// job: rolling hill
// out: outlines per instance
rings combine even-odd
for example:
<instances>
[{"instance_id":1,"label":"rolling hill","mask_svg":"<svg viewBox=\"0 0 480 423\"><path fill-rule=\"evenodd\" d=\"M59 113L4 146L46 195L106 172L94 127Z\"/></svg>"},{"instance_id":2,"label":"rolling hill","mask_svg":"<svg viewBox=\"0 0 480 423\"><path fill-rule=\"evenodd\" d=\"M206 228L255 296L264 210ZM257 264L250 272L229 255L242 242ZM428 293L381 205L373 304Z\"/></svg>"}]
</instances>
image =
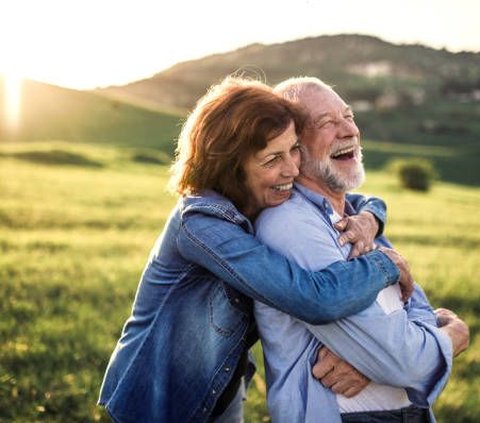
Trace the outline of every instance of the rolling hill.
<instances>
[{"instance_id":1,"label":"rolling hill","mask_svg":"<svg viewBox=\"0 0 480 423\"><path fill-rule=\"evenodd\" d=\"M417 45L396 45L371 36L355 35L336 35L310 38L272 45L253 44L228 53L214 55L178 64L149 78L121 86L107 87L96 92L106 96L153 107L170 107L176 110L189 110L210 85L235 72L251 76L273 85L290 76L301 75L317 76L335 87L353 106L364 139L373 140L367 146L371 152L366 157L367 166L379 168L395 157L416 157L423 150L422 156L433 161L442 179L462 183L480 185L480 172L477 163L480 152L480 53L453 53Z\"/></svg>"},{"instance_id":2,"label":"rolling hill","mask_svg":"<svg viewBox=\"0 0 480 423\"><path fill-rule=\"evenodd\" d=\"M259 77L271 86L290 76L303 75L316 76L333 85L351 101L369 102L372 107L385 108L417 104L442 98L467 99L474 96L480 96L480 53L452 53L445 50L438 50L420 45L396 45L371 36L357 35L337 35L310 38L272 45L253 44L228 53L212 55L201 59L180 63L147 79L133 82L124 86L108 87L98 91L105 94L124 96L153 104L189 110L209 86L227 75L238 71Z\"/></svg>"},{"instance_id":3,"label":"rolling hill","mask_svg":"<svg viewBox=\"0 0 480 423\"><path fill-rule=\"evenodd\" d=\"M92 92L72 90L34 81L24 80L22 88L22 103L20 126L15 134L8 133L4 125L0 126L0 140L31 141L57 140L61 141L103 143L133 147L149 147L161 150L171 155L174 147L174 140L178 134L181 116L177 114L151 110L104 97ZM0 78L0 98L3 98L4 84ZM0 102L0 116L4 115L5 103Z\"/></svg>"},{"instance_id":4,"label":"rolling hill","mask_svg":"<svg viewBox=\"0 0 480 423\"><path fill-rule=\"evenodd\" d=\"M303 74L317 76L331 84L353 105L366 147L365 161L368 168L382 168L392 159L419 156L432 160L442 180L480 186L480 170L478 164L480 153L480 53L453 53L417 45L395 45L370 36L339 35L312 38L271 45L254 44L228 53L209 56L202 59L180 63L147 79L120 86L91 91L71 90L33 81L25 81L23 85L21 125L14 136L8 133L4 125L0 125L0 140L30 141L53 140L94 143L136 148L153 148L171 155L185 114L210 85L235 71L259 78L272 85L290 76ZM0 99L4 94L3 82L0 77ZM0 102L0 118L4 113L4 102Z\"/></svg>"}]
</instances>

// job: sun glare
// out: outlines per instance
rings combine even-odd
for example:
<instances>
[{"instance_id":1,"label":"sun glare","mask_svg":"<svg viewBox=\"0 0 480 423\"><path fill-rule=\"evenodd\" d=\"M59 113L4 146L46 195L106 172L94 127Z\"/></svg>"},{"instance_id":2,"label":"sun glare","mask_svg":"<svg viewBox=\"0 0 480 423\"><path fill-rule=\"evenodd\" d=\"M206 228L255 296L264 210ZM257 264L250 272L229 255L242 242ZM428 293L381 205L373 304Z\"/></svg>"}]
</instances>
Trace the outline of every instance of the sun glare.
<instances>
[{"instance_id":1,"label":"sun glare","mask_svg":"<svg viewBox=\"0 0 480 423\"><path fill-rule=\"evenodd\" d=\"M22 83L22 79L19 75L11 73L4 74L4 99L5 105L4 109L5 113L5 119L6 127L9 133L14 134L17 130L20 122L21 106Z\"/></svg>"}]
</instances>

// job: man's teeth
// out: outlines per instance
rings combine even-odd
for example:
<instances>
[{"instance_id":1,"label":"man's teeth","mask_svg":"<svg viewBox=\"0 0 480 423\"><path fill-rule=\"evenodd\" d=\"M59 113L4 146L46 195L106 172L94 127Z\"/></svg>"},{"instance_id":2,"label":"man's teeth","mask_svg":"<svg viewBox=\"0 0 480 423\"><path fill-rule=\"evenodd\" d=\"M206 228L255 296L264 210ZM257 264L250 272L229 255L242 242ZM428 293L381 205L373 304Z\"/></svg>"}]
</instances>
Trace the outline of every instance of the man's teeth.
<instances>
[{"instance_id":1,"label":"man's teeth","mask_svg":"<svg viewBox=\"0 0 480 423\"><path fill-rule=\"evenodd\" d=\"M355 150L355 147L346 147L348 148L344 148L333 153L332 152L331 158L336 158L342 155L349 154L353 154Z\"/></svg>"},{"instance_id":2,"label":"man's teeth","mask_svg":"<svg viewBox=\"0 0 480 423\"><path fill-rule=\"evenodd\" d=\"M293 183L287 183L289 184L277 185L273 187L272 188L277 191L285 191L289 190L293 188Z\"/></svg>"}]
</instances>

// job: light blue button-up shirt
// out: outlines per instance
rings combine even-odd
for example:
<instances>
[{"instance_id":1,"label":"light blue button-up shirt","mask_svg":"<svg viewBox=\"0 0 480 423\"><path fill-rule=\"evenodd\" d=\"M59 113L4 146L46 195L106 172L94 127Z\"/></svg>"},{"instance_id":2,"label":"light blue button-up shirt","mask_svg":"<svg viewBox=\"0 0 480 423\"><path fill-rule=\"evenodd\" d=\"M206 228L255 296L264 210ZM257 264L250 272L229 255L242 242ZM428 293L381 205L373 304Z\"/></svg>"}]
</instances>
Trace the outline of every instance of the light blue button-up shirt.
<instances>
[{"instance_id":1,"label":"light blue button-up shirt","mask_svg":"<svg viewBox=\"0 0 480 423\"><path fill-rule=\"evenodd\" d=\"M311 369L319 347L323 344L350 363L375 383L402 388L392 392L406 392L408 400L419 407L430 407L445 385L451 370L452 350L450 339L437 328L435 316L421 288L417 285L412 297L404 307L394 311L385 309L377 302L365 310L353 316L325 325L310 325L261 303L255 303L255 313L265 357L268 408L274 423L283 422L341 422L339 407L335 394L312 377ZM256 221L257 236L261 241L287 257L296 261L306 269L317 270L348 257L350 246L340 246L337 240L339 235L333 225L334 210L325 198L297 184L293 197L282 205L264 211ZM386 238L379 238L378 244L388 245ZM355 212L347 202L347 213L351 214Z\"/></svg>"}]
</instances>

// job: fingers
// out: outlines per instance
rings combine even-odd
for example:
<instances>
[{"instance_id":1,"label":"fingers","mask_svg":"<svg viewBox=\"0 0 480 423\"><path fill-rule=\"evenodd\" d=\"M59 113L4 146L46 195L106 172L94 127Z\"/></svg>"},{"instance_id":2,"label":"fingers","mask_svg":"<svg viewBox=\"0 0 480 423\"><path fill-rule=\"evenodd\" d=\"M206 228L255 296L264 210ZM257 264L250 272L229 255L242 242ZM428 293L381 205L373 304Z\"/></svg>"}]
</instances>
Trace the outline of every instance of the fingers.
<instances>
[{"instance_id":1,"label":"fingers","mask_svg":"<svg viewBox=\"0 0 480 423\"><path fill-rule=\"evenodd\" d=\"M350 242L351 232L347 232L343 234L338 238L338 240L340 245L343 246L349 242Z\"/></svg>"},{"instance_id":2,"label":"fingers","mask_svg":"<svg viewBox=\"0 0 480 423\"><path fill-rule=\"evenodd\" d=\"M344 392L338 392L343 395L347 398L350 398L358 394L367 386L368 382L368 380L367 379L365 385L361 385L347 388Z\"/></svg>"},{"instance_id":3,"label":"fingers","mask_svg":"<svg viewBox=\"0 0 480 423\"><path fill-rule=\"evenodd\" d=\"M353 258L357 257L366 252L366 249L363 241L361 240L359 240L359 241L354 244L353 243L352 249L350 253L349 258Z\"/></svg>"},{"instance_id":4,"label":"fingers","mask_svg":"<svg viewBox=\"0 0 480 423\"><path fill-rule=\"evenodd\" d=\"M359 378L355 380L351 380L345 379L344 381L340 381L332 385L330 388L334 393L343 395L348 398L352 397L356 395L363 389L368 385L369 381L367 378Z\"/></svg>"},{"instance_id":5,"label":"fingers","mask_svg":"<svg viewBox=\"0 0 480 423\"><path fill-rule=\"evenodd\" d=\"M330 388L341 380L340 375L339 376L340 371L338 368L332 367L330 371L325 375L321 378L319 378L320 381L325 387Z\"/></svg>"},{"instance_id":6,"label":"fingers","mask_svg":"<svg viewBox=\"0 0 480 423\"><path fill-rule=\"evenodd\" d=\"M445 316L458 317L456 313L449 309L443 308L438 308L434 311L437 316Z\"/></svg>"},{"instance_id":7,"label":"fingers","mask_svg":"<svg viewBox=\"0 0 480 423\"><path fill-rule=\"evenodd\" d=\"M368 385L369 379L367 378L346 362L340 361L337 366L334 366L332 370L322 378L319 381L326 387L330 389L335 393L347 396L353 396L359 393L362 389Z\"/></svg>"},{"instance_id":8,"label":"fingers","mask_svg":"<svg viewBox=\"0 0 480 423\"><path fill-rule=\"evenodd\" d=\"M350 397L359 393L369 383L369 379L362 374L347 362L341 359L325 347L321 347L318 351L317 356L317 361L312 368L312 373L325 387L329 388L335 393L344 395Z\"/></svg>"},{"instance_id":9,"label":"fingers","mask_svg":"<svg viewBox=\"0 0 480 423\"><path fill-rule=\"evenodd\" d=\"M340 220L334 225L336 229L340 231L344 231L346 228L348 224L348 218L345 218Z\"/></svg>"},{"instance_id":10,"label":"fingers","mask_svg":"<svg viewBox=\"0 0 480 423\"><path fill-rule=\"evenodd\" d=\"M346 219L344 219L338 223L343 224L340 226L345 227L344 232L339 236L338 241L341 247L348 243L352 244L352 249L350 253L349 258L353 258L366 253L370 251L374 248L374 242L373 233L368 232L363 228L356 222L348 221L347 225L345 226Z\"/></svg>"},{"instance_id":11,"label":"fingers","mask_svg":"<svg viewBox=\"0 0 480 423\"><path fill-rule=\"evenodd\" d=\"M370 213L367 212L358 214L360 215L350 216L342 219L335 224L336 229L343 232L338 239L341 246L350 243L355 244L362 240L364 247L362 248L357 247L357 251L353 254L361 254L371 250L373 242L378 230L378 225L374 217ZM367 250L364 249L368 246Z\"/></svg>"},{"instance_id":12,"label":"fingers","mask_svg":"<svg viewBox=\"0 0 480 423\"><path fill-rule=\"evenodd\" d=\"M373 244L367 244L367 246L363 240L358 240L357 242L353 243L351 251L348 258L351 259L367 253L375 249L375 245Z\"/></svg>"},{"instance_id":13,"label":"fingers","mask_svg":"<svg viewBox=\"0 0 480 423\"><path fill-rule=\"evenodd\" d=\"M435 312L437 320L437 325L440 327L444 326L454 319L458 317L453 311L443 308L439 308L435 310Z\"/></svg>"},{"instance_id":14,"label":"fingers","mask_svg":"<svg viewBox=\"0 0 480 423\"><path fill-rule=\"evenodd\" d=\"M339 359L325 347L319 349L317 361L312 368L312 373L316 379L320 379L324 378L328 374L334 369L335 363L339 361Z\"/></svg>"}]
</instances>

